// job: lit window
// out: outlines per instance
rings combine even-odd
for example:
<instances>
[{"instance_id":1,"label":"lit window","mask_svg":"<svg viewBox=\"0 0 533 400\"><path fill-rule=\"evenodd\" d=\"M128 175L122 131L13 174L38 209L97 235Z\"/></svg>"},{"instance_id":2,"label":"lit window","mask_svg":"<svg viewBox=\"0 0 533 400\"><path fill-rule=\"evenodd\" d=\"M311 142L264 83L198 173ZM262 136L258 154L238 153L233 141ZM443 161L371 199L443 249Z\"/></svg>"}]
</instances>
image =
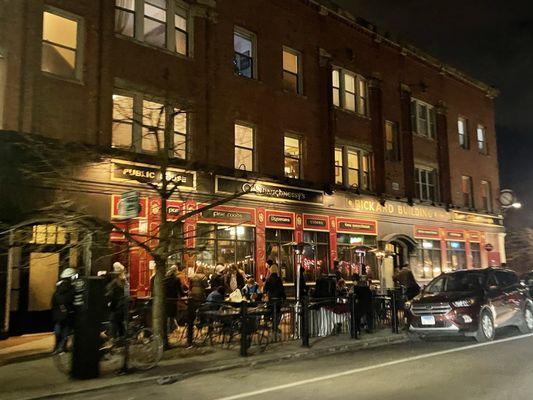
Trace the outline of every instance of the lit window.
<instances>
[{"instance_id":1,"label":"lit window","mask_svg":"<svg viewBox=\"0 0 533 400\"><path fill-rule=\"evenodd\" d=\"M240 170L253 171L254 169L254 130L252 127L240 124L235 124L235 168Z\"/></svg>"},{"instance_id":2,"label":"lit window","mask_svg":"<svg viewBox=\"0 0 533 400\"><path fill-rule=\"evenodd\" d=\"M422 167L415 167L415 181L416 197L423 201L433 201L433 202L438 200L437 183L437 172L435 169L431 169Z\"/></svg>"},{"instance_id":3,"label":"lit window","mask_svg":"<svg viewBox=\"0 0 533 400\"><path fill-rule=\"evenodd\" d=\"M436 120L435 111L434 107L428 104L418 100L412 98L411 103L411 115L412 129L415 134L426 137L431 139L435 137L436 131Z\"/></svg>"},{"instance_id":4,"label":"lit window","mask_svg":"<svg viewBox=\"0 0 533 400\"><path fill-rule=\"evenodd\" d=\"M301 80L300 53L292 49L288 48L283 48L283 88L284 90L296 93L301 93Z\"/></svg>"},{"instance_id":5,"label":"lit window","mask_svg":"<svg viewBox=\"0 0 533 400\"><path fill-rule=\"evenodd\" d=\"M57 245L66 244L66 229L57 225L53 224L46 225L34 225L32 228L32 237L29 243L40 244L48 244Z\"/></svg>"},{"instance_id":6,"label":"lit window","mask_svg":"<svg viewBox=\"0 0 533 400\"><path fill-rule=\"evenodd\" d=\"M240 76L243 76L249 78L255 78L255 71L254 73L255 65L254 61L255 55L255 35L240 28L236 27L234 33L234 61L233 59L235 73Z\"/></svg>"},{"instance_id":7,"label":"lit window","mask_svg":"<svg viewBox=\"0 0 533 400\"><path fill-rule=\"evenodd\" d=\"M478 125L477 130L477 137L478 149L481 154L486 154L488 153L487 149L486 136L486 131L484 127L480 125Z\"/></svg>"},{"instance_id":8,"label":"lit window","mask_svg":"<svg viewBox=\"0 0 533 400\"><path fill-rule=\"evenodd\" d=\"M121 35L134 38L154 46L164 48L168 50L185 56L189 54L189 41L190 25L187 4L172 0L115 0L115 32Z\"/></svg>"},{"instance_id":9,"label":"lit window","mask_svg":"<svg viewBox=\"0 0 533 400\"><path fill-rule=\"evenodd\" d=\"M401 160L399 139L398 126L396 123L390 121L386 121L385 126L385 156L387 160L392 161L399 161Z\"/></svg>"},{"instance_id":10,"label":"lit window","mask_svg":"<svg viewBox=\"0 0 533 400\"><path fill-rule=\"evenodd\" d=\"M463 206L467 208L473 208L474 206L473 195L473 191L472 178L469 176L462 176L462 186L463 202Z\"/></svg>"},{"instance_id":11,"label":"lit window","mask_svg":"<svg viewBox=\"0 0 533 400\"><path fill-rule=\"evenodd\" d=\"M81 63L79 51L79 19L75 17L67 17L63 15L63 12L57 13L50 11L44 11L43 16L42 49L41 69L45 72L66 78L77 79L81 79Z\"/></svg>"},{"instance_id":12,"label":"lit window","mask_svg":"<svg viewBox=\"0 0 533 400\"><path fill-rule=\"evenodd\" d=\"M284 139L284 173L286 177L297 179L301 179L301 139L294 136L286 135Z\"/></svg>"},{"instance_id":13,"label":"lit window","mask_svg":"<svg viewBox=\"0 0 533 400\"><path fill-rule=\"evenodd\" d=\"M489 181L482 180L481 183L481 191L483 210L487 212L492 212L492 200L491 185Z\"/></svg>"},{"instance_id":14,"label":"lit window","mask_svg":"<svg viewBox=\"0 0 533 400\"><path fill-rule=\"evenodd\" d=\"M340 146L335 148L335 183L350 188L356 188L366 190L371 190L371 167L370 154L362 150L347 146Z\"/></svg>"},{"instance_id":15,"label":"lit window","mask_svg":"<svg viewBox=\"0 0 533 400\"><path fill-rule=\"evenodd\" d=\"M186 111L158 102L145 99L142 94L120 92L113 95L112 147L119 148L135 152L156 153L162 151L169 151L169 156L183 159L187 159L188 115ZM171 124L167 136L165 127L167 123Z\"/></svg>"},{"instance_id":16,"label":"lit window","mask_svg":"<svg viewBox=\"0 0 533 400\"><path fill-rule=\"evenodd\" d=\"M468 149L469 147L469 139L467 126L467 122L465 118L460 117L459 119L458 117L458 130L459 146L464 149Z\"/></svg>"},{"instance_id":17,"label":"lit window","mask_svg":"<svg viewBox=\"0 0 533 400\"><path fill-rule=\"evenodd\" d=\"M333 105L349 111L355 112L361 115L368 115L368 85L366 79L361 76L347 70L335 67L332 71L332 97Z\"/></svg>"}]
</instances>

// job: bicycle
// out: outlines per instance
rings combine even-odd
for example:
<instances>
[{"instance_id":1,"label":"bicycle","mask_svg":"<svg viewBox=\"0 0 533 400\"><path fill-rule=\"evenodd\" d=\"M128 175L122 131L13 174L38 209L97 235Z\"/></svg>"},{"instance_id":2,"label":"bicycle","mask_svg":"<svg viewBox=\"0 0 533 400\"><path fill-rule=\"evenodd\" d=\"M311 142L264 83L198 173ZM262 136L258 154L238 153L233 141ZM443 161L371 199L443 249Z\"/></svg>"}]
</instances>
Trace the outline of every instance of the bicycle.
<instances>
[{"instance_id":1,"label":"bicycle","mask_svg":"<svg viewBox=\"0 0 533 400\"><path fill-rule=\"evenodd\" d=\"M103 323L103 328L100 336L101 342L99 349L101 365L104 369L117 369L124 365L124 358L126 354L126 346L128 349L128 366L134 369L145 370L151 369L157 365L161 359L163 354L163 341L161 337L153 333L151 329L145 326L142 316L138 313L130 313L130 320L126 337L120 338L114 338L109 334L110 322ZM67 337L64 351L54 354L54 362L57 368L62 372L66 374L70 374L72 363L72 354L74 343L73 335L72 334Z\"/></svg>"}]
</instances>

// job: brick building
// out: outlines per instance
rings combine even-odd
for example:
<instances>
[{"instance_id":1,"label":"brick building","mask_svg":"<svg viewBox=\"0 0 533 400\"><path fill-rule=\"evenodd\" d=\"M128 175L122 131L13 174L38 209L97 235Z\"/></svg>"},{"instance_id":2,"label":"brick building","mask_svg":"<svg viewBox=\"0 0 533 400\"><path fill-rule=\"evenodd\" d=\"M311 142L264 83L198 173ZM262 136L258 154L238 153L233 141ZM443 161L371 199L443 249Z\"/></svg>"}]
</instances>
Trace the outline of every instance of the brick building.
<instances>
[{"instance_id":1,"label":"brick building","mask_svg":"<svg viewBox=\"0 0 533 400\"><path fill-rule=\"evenodd\" d=\"M294 281L294 263L287 243L305 241L314 244L304 254L304 267L309 281L337 259L346 278L366 264L375 279L396 265L410 261L417 278L423 282L444 271L505 263L503 222L495 200L499 187L494 110L495 90L418 50L380 35L376 28L327 3L316 0L1 0L0 31L0 128L5 131L26 132L65 141L78 141L117 150L104 173L86 175L75 186L79 199L101 217L114 219L120 193L130 189L140 190L144 212L133 223L135 230L158 223L150 213L155 199L138 185L139 175L150 175L150 158L155 144L145 138L143 128L153 123L154 110L165 110L175 121L161 133L172 148L173 166L186 182L187 204L193 207L251 184L253 193L199 216L191 224L196 233L188 254L199 264L241 263L248 273L261 277L268 257L279 262L287 285ZM23 269L4 258L2 268L9 271L6 293L11 293L11 312L41 311L47 307L22 299L57 279L53 273L48 283L32 280L33 266ZM123 261L130 267L133 295L143 296L149 292L149 258L138 249L133 249ZM170 199L169 213L182 207L183 198ZM121 237L111 235L110 242L123 246ZM15 216L3 214L0 219L10 222Z\"/></svg>"}]
</instances>

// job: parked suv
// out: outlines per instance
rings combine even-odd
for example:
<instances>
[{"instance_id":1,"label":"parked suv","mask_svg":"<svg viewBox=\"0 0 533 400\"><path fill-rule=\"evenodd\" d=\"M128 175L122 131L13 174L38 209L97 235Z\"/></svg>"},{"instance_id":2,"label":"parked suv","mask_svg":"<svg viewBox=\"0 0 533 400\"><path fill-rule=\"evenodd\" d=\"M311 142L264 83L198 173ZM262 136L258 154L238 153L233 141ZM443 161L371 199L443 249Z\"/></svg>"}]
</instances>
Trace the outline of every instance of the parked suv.
<instances>
[{"instance_id":1,"label":"parked suv","mask_svg":"<svg viewBox=\"0 0 533 400\"><path fill-rule=\"evenodd\" d=\"M455 334L475 337L480 342L493 340L496 328L507 326L516 326L524 333L533 332L533 303L526 287L520 283L518 276L512 271L496 268L486 269L462 270L443 274L434 279L410 302L406 303L406 313L410 332L415 333L422 337L434 334Z\"/></svg>"}]
</instances>

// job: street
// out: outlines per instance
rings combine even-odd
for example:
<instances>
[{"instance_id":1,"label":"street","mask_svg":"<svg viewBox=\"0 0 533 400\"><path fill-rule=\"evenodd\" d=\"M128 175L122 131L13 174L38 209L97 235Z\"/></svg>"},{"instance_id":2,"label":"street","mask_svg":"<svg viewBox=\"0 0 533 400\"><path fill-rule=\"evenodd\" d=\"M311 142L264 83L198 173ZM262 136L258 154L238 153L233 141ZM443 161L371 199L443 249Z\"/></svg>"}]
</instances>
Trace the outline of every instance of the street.
<instances>
[{"instance_id":1,"label":"street","mask_svg":"<svg viewBox=\"0 0 533 400\"><path fill-rule=\"evenodd\" d=\"M221 400L244 399L349 399L356 398L361 400L380 399L499 399L533 399L533 381L530 377L530 372L533 367L533 335L518 336L514 330L499 335L497 341L480 345L470 340L434 340L427 342L416 342L313 359L263 366L252 369L238 369L190 378L167 385L152 385L124 386L99 392L92 392L69 397L73 399L101 399L128 400L152 398L163 399L198 399Z\"/></svg>"}]
</instances>

